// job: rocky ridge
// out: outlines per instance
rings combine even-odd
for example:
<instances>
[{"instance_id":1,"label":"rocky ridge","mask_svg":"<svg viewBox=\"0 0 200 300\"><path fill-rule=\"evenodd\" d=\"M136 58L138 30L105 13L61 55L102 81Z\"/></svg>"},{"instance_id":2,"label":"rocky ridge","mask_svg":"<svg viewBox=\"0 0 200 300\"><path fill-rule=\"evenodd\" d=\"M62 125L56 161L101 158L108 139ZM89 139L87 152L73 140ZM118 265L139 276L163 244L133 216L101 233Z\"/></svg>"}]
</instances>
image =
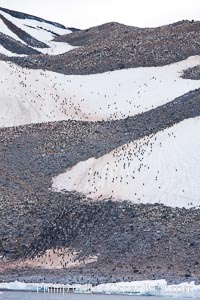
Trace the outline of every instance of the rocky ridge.
<instances>
[{"instance_id":1,"label":"rocky ridge","mask_svg":"<svg viewBox=\"0 0 200 300\"><path fill-rule=\"evenodd\" d=\"M0 10L16 18L23 19L36 20L34 21L44 22L52 25L63 29L67 29L68 28L63 25L56 22L49 21L39 17L28 14L22 12L11 10L6 8L0 7Z\"/></svg>"},{"instance_id":2,"label":"rocky ridge","mask_svg":"<svg viewBox=\"0 0 200 300\"><path fill-rule=\"evenodd\" d=\"M44 43L36 39L26 32L18 27L7 19L1 14L0 13L0 18L5 24L8 28L9 29L14 33L23 41L29 45L29 46L39 48L48 48L48 46Z\"/></svg>"},{"instance_id":3,"label":"rocky ridge","mask_svg":"<svg viewBox=\"0 0 200 300\"><path fill-rule=\"evenodd\" d=\"M13 53L13 55L16 54L32 55L36 54L40 54L40 52L32 48L27 46L16 40L10 37L9 36L2 33L0 33L0 44L6 49Z\"/></svg>"},{"instance_id":4,"label":"rocky ridge","mask_svg":"<svg viewBox=\"0 0 200 300\"><path fill-rule=\"evenodd\" d=\"M193 67L195 68L190 68L184 71L183 75L182 77L186 79L199 80L200 80L200 67L199 65L197 66Z\"/></svg>"},{"instance_id":5,"label":"rocky ridge","mask_svg":"<svg viewBox=\"0 0 200 300\"><path fill-rule=\"evenodd\" d=\"M0 41L1 49L1 54L5 54L7 56L12 56L22 54L27 55L31 55L44 53L48 53L52 54L56 49L56 42L51 41L61 34L73 32L79 30L72 27L68 28L60 24L49 21L33 16L19 12L14 11L10 10L0 7L0 29L1 37L4 36ZM5 43L5 38L7 40ZM4 48L7 50L5 52ZM61 50L61 52L65 50ZM10 55L8 51L10 51ZM64 48L67 49L67 47ZM40 49L40 51L37 50Z\"/></svg>"},{"instance_id":6,"label":"rocky ridge","mask_svg":"<svg viewBox=\"0 0 200 300\"><path fill-rule=\"evenodd\" d=\"M57 42L67 42L73 45L80 47L61 55L51 56L43 56L20 58L11 58L11 60L23 67L26 67L35 69L40 68L66 74L82 75L99 73L121 69L128 68L155 66L161 66L183 60L190 56L196 55L200 55L200 41L199 36L200 22L184 21L169 25L155 28L139 28L127 26L116 23L110 23L83 31L77 32L55 38Z\"/></svg>"}]
</instances>

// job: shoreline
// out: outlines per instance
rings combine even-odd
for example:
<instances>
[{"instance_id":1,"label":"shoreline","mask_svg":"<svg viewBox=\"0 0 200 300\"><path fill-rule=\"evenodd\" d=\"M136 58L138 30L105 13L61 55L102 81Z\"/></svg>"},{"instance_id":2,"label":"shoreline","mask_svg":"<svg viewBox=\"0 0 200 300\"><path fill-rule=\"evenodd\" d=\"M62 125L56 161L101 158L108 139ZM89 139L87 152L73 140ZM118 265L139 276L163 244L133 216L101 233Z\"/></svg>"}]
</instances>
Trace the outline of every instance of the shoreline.
<instances>
[{"instance_id":1,"label":"shoreline","mask_svg":"<svg viewBox=\"0 0 200 300\"><path fill-rule=\"evenodd\" d=\"M102 284L95 286L91 284L82 285L78 284L70 285L64 284L42 283L29 283L21 282L17 281L8 283L9 282L0 283L0 292L25 292L48 293L55 293L66 294L70 293L79 294L115 295L134 296L149 296L168 297L181 298L179 297L195 298L199 298L200 294L200 285L196 285L193 280L191 283L186 282L178 284L169 285L165 279L158 280L148 280L140 281L111 283Z\"/></svg>"}]
</instances>

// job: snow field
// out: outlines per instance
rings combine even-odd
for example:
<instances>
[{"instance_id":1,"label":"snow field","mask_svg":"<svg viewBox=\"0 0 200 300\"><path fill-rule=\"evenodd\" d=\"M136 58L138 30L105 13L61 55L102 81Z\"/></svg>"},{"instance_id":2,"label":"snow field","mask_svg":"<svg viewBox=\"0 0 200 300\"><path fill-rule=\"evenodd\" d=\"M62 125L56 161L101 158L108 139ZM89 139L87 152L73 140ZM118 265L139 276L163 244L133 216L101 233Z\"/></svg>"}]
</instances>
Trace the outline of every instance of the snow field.
<instances>
[{"instance_id":1,"label":"snow field","mask_svg":"<svg viewBox=\"0 0 200 300\"><path fill-rule=\"evenodd\" d=\"M65 120L71 119L89 121L114 120L121 119L141 113L165 104L186 93L195 89L200 88L200 81L182 79L180 76L183 70L200 64L200 56L194 56L178 63L160 67L139 68L122 70L92 75L64 75L48 71L36 70L29 70L7 62L0 61L0 86L1 90L0 103L1 107L0 116L0 127L18 126L27 124Z\"/></svg>"},{"instance_id":2,"label":"snow field","mask_svg":"<svg viewBox=\"0 0 200 300\"><path fill-rule=\"evenodd\" d=\"M200 174L200 157L198 154L200 147L200 139L198 138L200 130L200 117L186 120L172 127L159 132L154 135L148 136L125 145L97 159L93 158L80 162L76 165L53 179L52 187L54 191L71 191L75 190L93 199L106 199L111 198L118 201L125 200L129 200L135 203L161 203L168 206L189 208L194 207L199 207L200 203L200 186L199 182Z\"/></svg>"}]
</instances>

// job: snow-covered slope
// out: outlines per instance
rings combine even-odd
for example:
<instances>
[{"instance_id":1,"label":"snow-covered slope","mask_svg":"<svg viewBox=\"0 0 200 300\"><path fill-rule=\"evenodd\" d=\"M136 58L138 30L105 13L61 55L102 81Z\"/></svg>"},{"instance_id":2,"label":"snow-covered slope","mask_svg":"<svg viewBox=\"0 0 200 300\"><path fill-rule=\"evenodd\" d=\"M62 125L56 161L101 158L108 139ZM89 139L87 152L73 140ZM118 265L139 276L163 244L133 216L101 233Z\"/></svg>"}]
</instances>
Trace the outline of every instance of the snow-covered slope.
<instances>
[{"instance_id":1,"label":"snow-covered slope","mask_svg":"<svg viewBox=\"0 0 200 300\"><path fill-rule=\"evenodd\" d=\"M54 36L67 34L72 32L72 31L66 28L61 28L48 23L39 21L32 19L21 19L14 17L7 13L1 10L1 7L0 9L0 13L7 19L13 23L18 27L27 32L32 36L39 40L43 42L51 40L55 38L56 37Z\"/></svg>"},{"instance_id":2,"label":"snow-covered slope","mask_svg":"<svg viewBox=\"0 0 200 300\"><path fill-rule=\"evenodd\" d=\"M67 190L69 191L76 190L85 194L93 199L99 199L110 198L118 200L130 200L136 203L162 203L169 206L178 207L196 207L200 205L200 156L198 155L200 147L200 141L199 137L200 127L200 117L186 120L163 131L158 132L156 135L148 136L125 145L98 159L92 158L86 161L79 163L71 169L64 173L53 179L53 189L57 191Z\"/></svg>"},{"instance_id":3,"label":"snow-covered slope","mask_svg":"<svg viewBox=\"0 0 200 300\"><path fill-rule=\"evenodd\" d=\"M5 127L36 123L71 119L93 121L102 120L121 119L141 113L157 107L173 100L177 97L197 88L200 88L200 81L187 80L180 77L181 73L184 69L198 65L200 62L200 56L195 56L181 62L161 67L138 68L116 71L100 74L80 76L58 74L49 71L33 70L24 69L16 65L5 62L0 62L0 87L1 91L0 102L1 107L0 114L0 127Z\"/></svg>"},{"instance_id":4,"label":"snow-covered slope","mask_svg":"<svg viewBox=\"0 0 200 300\"><path fill-rule=\"evenodd\" d=\"M18 18L13 16L7 12L3 11L0 7L0 16L4 16L0 21L0 32L1 32L15 39L23 44L28 44L17 34L19 30L23 30L24 32L28 34L32 37L46 45L46 47L34 47L42 53L53 55L64 53L75 48L67 43L57 43L52 41L56 36L61 35L67 34L73 31L69 29L64 27L55 26L57 25L47 21L31 18L33 19L26 18L26 15L24 15L24 18ZM10 27L5 23L5 19L11 22ZM7 55L7 53L0 48L0 53ZM13 26L17 26L14 29Z\"/></svg>"}]
</instances>

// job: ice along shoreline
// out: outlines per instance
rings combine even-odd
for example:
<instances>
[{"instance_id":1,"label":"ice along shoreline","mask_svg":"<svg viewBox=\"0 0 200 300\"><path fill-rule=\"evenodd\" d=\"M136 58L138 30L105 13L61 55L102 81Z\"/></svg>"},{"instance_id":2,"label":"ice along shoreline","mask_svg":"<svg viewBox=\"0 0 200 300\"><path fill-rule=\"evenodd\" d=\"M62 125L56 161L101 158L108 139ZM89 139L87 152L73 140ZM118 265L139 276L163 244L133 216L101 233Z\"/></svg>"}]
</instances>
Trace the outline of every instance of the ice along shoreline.
<instances>
[{"instance_id":1,"label":"ice along shoreline","mask_svg":"<svg viewBox=\"0 0 200 300\"><path fill-rule=\"evenodd\" d=\"M193 280L191 283L186 282L178 284L168 285L165 279L160 280L154 280L138 281L128 282L110 283L102 284L95 286L88 284L82 285L78 284L70 285L46 283L29 283L21 282L17 281L8 283L0 283L0 291L27 291L32 292L55 293L67 293L71 292L78 293L103 294L124 295L128 295L135 296L133 295L144 296L157 296L179 298L185 297L190 298L200 298L200 285L196 285Z\"/></svg>"}]
</instances>

